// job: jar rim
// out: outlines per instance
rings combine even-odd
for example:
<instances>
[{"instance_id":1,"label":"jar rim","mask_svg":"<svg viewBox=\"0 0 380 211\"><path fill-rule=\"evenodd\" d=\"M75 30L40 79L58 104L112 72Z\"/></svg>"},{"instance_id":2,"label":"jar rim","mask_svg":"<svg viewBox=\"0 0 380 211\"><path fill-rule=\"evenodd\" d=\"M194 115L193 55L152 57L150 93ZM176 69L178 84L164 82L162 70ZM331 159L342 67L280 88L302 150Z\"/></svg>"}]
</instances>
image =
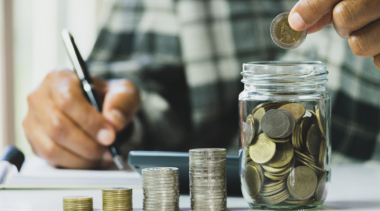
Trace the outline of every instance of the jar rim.
<instances>
[{"instance_id":1,"label":"jar rim","mask_svg":"<svg viewBox=\"0 0 380 211\"><path fill-rule=\"evenodd\" d=\"M324 62L320 61L253 61L255 62L251 62L243 63L243 71L251 69L250 67L270 66L306 66L304 65L313 66L320 66L321 68L325 68L326 66L326 64Z\"/></svg>"}]
</instances>

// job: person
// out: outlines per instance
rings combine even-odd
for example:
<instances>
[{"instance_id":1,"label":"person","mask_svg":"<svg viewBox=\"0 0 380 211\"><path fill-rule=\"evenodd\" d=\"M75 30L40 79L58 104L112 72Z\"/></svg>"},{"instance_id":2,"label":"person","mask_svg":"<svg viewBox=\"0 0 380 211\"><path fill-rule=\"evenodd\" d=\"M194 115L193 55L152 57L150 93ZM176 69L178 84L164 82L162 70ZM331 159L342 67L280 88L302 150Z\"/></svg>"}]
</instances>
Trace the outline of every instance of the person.
<instances>
[{"instance_id":1,"label":"person","mask_svg":"<svg viewBox=\"0 0 380 211\"><path fill-rule=\"evenodd\" d=\"M238 123L238 95L243 89L240 73L242 63L263 60L320 60L325 62L330 72L328 86L332 94L332 132L333 162L360 162L379 159L380 98L378 92L380 85L380 38L380 3L372 0L264 0L235 1L219 0L212 1L160 0L145 1L133 0L119 0L115 4L87 62L103 100L103 112L99 113L87 102L80 88L79 81L74 73L67 69L59 68L49 73L39 87L27 97L29 110L23 124L25 134L35 154L45 159L53 166L71 168L97 168L113 161L106 147L114 142L118 132L125 135L123 140L116 143L125 155L132 149L182 151L197 147L228 147L237 153ZM294 50L283 50L276 46L270 38L269 28L274 16L290 10L289 23L294 30L308 30L309 34L319 31L314 35L309 35L304 44Z\"/></svg>"}]
</instances>

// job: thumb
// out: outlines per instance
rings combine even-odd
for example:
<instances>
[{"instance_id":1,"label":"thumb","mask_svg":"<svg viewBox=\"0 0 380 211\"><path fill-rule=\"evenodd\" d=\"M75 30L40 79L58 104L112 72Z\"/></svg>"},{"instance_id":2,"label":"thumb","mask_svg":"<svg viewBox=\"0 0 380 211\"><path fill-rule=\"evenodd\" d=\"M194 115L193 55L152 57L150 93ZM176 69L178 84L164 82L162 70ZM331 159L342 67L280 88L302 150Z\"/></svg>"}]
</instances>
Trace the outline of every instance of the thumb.
<instances>
[{"instance_id":1,"label":"thumb","mask_svg":"<svg viewBox=\"0 0 380 211\"><path fill-rule=\"evenodd\" d=\"M138 110L140 106L140 97L139 92L136 86L131 82L127 80L121 79L119 80L113 80L108 82L108 86L104 97L103 110L103 114L108 121L113 124L117 131L121 130L131 121Z\"/></svg>"}]
</instances>

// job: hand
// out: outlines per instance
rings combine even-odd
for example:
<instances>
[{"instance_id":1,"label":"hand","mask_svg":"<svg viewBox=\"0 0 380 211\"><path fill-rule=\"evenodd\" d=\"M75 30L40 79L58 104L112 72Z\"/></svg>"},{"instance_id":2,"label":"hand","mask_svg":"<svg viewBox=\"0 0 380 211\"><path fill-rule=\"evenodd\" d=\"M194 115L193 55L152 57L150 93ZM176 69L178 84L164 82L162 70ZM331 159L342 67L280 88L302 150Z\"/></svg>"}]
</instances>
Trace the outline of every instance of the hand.
<instances>
[{"instance_id":1,"label":"hand","mask_svg":"<svg viewBox=\"0 0 380 211\"><path fill-rule=\"evenodd\" d=\"M374 63L380 71L380 0L300 0L292 10L290 13L289 20L290 26L295 30L299 31L308 29L308 33L313 33L320 30L329 24L333 23L336 31L342 38L349 39L349 45L354 54L363 57L374 57Z\"/></svg>"},{"instance_id":2,"label":"hand","mask_svg":"<svg viewBox=\"0 0 380 211\"><path fill-rule=\"evenodd\" d=\"M98 168L104 165L112 163L112 157L106 146L112 144L116 136L116 132L124 128L131 120L137 111L140 105L139 93L136 87L130 82L126 80L118 80L107 82L100 79L94 78L94 82L98 93L103 101L103 112L99 113L87 100L81 89L80 82L76 74L70 70L59 69L48 74L38 89L28 96L28 103L29 109L26 117L23 122L24 131L29 142L35 154L47 160L50 165L57 167L76 168L80 169L85 168Z\"/></svg>"}]
</instances>

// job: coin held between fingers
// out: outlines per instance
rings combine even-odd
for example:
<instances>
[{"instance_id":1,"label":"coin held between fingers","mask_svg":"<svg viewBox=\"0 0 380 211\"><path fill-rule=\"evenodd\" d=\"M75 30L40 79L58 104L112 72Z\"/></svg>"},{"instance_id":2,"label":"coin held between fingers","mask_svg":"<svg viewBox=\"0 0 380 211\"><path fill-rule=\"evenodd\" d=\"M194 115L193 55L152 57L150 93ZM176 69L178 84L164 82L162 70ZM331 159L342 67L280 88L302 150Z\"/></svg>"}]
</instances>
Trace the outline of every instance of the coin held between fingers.
<instances>
[{"instance_id":1,"label":"coin held between fingers","mask_svg":"<svg viewBox=\"0 0 380 211\"><path fill-rule=\"evenodd\" d=\"M298 47L303 43L306 38L307 34L307 30L300 31L296 31L291 28L288 20L289 12L285 12L280 14L274 18L270 27L270 31L271 37L275 44L282 48L287 49L293 49Z\"/></svg>"}]
</instances>

